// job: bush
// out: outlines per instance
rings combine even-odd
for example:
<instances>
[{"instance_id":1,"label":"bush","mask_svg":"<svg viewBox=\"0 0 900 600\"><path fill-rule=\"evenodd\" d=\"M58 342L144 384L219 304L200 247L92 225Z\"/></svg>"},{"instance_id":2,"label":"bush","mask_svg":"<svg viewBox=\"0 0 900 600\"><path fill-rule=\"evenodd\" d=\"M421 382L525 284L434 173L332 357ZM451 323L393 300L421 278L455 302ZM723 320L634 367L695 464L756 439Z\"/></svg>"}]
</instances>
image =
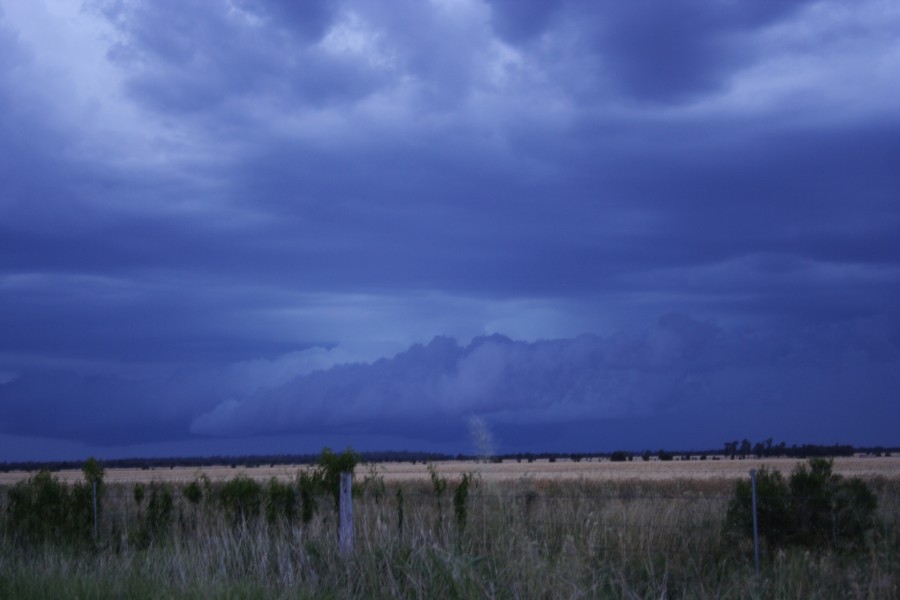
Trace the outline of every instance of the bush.
<instances>
[{"instance_id":1,"label":"bush","mask_svg":"<svg viewBox=\"0 0 900 600\"><path fill-rule=\"evenodd\" d=\"M191 505L196 506L202 500L203 492L199 481L195 480L187 484L182 491L183 495Z\"/></svg>"},{"instance_id":2,"label":"bush","mask_svg":"<svg viewBox=\"0 0 900 600\"><path fill-rule=\"evenodd\" d=\"M83 466L83 473L85 481L89 487L96 484L99 492L104 480L105 470L100 462L93 457L89 457Z\"/></svg>"},{"instance_id":3,"label":"bush","mask_svg":"<svg viewBox=\"0 0 900 600\"><path fill-rule=\"evenodd\" d=\"M239 475L222 486L219 495L220 501L223 507L230 515L234 522L246 521L257 517L260 512L262 497L262 486L256 481L244 475Z\"/></svg>"},{"instance_id":4,"label":"bush","mask_svg":"<svg viewBox=\"0 0 900 600\"><path fill-rule=\"evenodd\" d=\"M144 498L146 489L144 483L139 482L134 485L133 490L133 497L136 504L137 504L139 508Z\"/></svg>"},{"instance_id":5,"label":"bush","mask_svg":"<svg viewBox=\"0 0 900 600\"><path fill-rule=\"evenodd\" d=\"M814 457L805 465L799 465L787 481L778 471L761 468L757 475L757 511L760 536L772 547L795 545L813 548L829 545L837 547L855 547L862 543L866 532L874 526L877 500L865 482L857 478L846 480L832 472L833 461ZM742 535L752 535L752 494L750 481L741 481L737 485L726 516L726 525L732 531Z\"/></svg>"},{"instance_id":6,"label":"bush","mask_svg":"<svg viewBox=\"0 0 900 600\"><path fill-rule=\"evenodd\" d=\"M760 532L771 546L783 546L787 541L787 533L791 527L790 510L787 482L779 471L762 467L756 475L757 497L757 513ZM731 531L752 536L753 529L752 504L752 492L751 483L747 481L739 481L736 487L734 496L729 504L726 520L726 524Z\"/></svg>"},{"instance_id":7,"label":"bush","mask_svg":"<svg viewBox=\"0 0 900 600\"><path fill-rule=\"evenodd\" d=\"M70 500L68 488L46 470L42 470L34 476L18 483L9 490L7 502L7 517L10 530L21 539L35 540L58 539L67 537L70 532L69 508Z\"/></svg>"},{"instance_id":8,"label":"bush","mask_svg":"<svg viewBox=\"0 0 900 600\"><path fill-rule=\"evenodd\" d=\"M297 493L293 485L289 483L281 483L273 476L268 483L266 490L266 501L265 508L267 520L271 523L277 523L279 518L283 518L289 525L295 521Z\"/></svg>"},{"instance_id":9,"label":"bush","mask_svg":"<svg viewBox=\"0 0 900 600\"><path fill-rule=\"evenodd\" d=\"M467 513L468 491L472 477L468 474L463 474L461 479L454 492L453 498L454 510L458 529L461 531L465 529L467 518Z\"/></svg>"},{"instance_id":10,"label":"bush","mask_svg":"<svg viewBox=\"0 0 900 600\"><path fill-rule=\"evenodd\" d=\"M316 495L317 491L320 487L320 483L315 473L311 474L302 470L297 477L297 486L299 490L301 509L301 520L304 524L308 524L311 520L317 508Z\"/></svg>"},{"instance_id":11,"label":"bush","mask_svg":"<svg viewBox=\"0 0 900 600\"><path fill-rule=\"evenodd\" d=\"M340 473L345 472L353 473L355 467L361 458L350 447L340 454L336 454L327 447L322 450L314 477L320 484L323 490L333 495L335 510L339 508L340 486Z\"/></svg>"},{"instance_id":12,"label":"bush","mask_svg":"<svg viewBox=\"0 0 900 600\"><path fill-rule=\"evenodd\" d=\"M85 482L76 483L71 489L46 470L42 470L32 477L18 483L9 490L6 509L9 530L21 541L33 542L46 541L51 539L68 542L85 542L91 540L94 517L94 485L96 485L98 513L103 506L100 501L103 489L103 468L95 459L89 458L84 469Z\"/></svg>"},{"instance_id":13,"label":"bush","mask_svg":"<svg viewBox=\"0 0 900 600\"><path fill-rule=\"evenodd\" d=\"M163 538L166 534L170 533L174 515L174 501L171 487L166 484L151 482L149 486L149 496L146 509L138 514L138 527L133 530L130 535L130 542L141 548L146 548L152 543ZM133 488L134 499L140 509L142 502L146 495L147 488L144 484L138 483Z\"/></svg>"}]
</instances>

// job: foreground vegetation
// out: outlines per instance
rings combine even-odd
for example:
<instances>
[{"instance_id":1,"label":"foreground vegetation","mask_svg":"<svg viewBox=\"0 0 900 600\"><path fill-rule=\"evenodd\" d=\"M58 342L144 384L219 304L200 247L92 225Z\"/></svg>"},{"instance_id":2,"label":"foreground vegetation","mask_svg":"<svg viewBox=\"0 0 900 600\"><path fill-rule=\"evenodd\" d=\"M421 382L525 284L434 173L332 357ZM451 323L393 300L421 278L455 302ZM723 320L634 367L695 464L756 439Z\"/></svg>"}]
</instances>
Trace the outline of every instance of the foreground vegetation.
<instances>
[{"instance_id":1,"label":"foreground vegetation","mask_svg":"<svg viewBox=\"0 0 900 600\"><path fill-rule=\"evenodd\" d=\"M430 480L387 486L376 472L357 466L354 506L355 549L348 555L338 549L333 473L355 461L346 455L324 455L318 470L300 472L294 481L259 483L242 476L215 484L200 475L191 484L105 485L95 463L81 486L67 487L47 473L0 492L0 598L122 597L249 598L473 598L607 598L900 598L900 535L900 481L879 479L866 483L876 507L862 534L844 539L833 531L805 544L791 544L763 522L762 575L755 576L752 545L740 511L745 491L733 482L709 481L552 482L524 479L511 483L484 483L476 473L451 480L432 467ZM780 510L812 495L791 492L790 481L767 472L767 510ZM845 502L845 488L869 500L854 484L835 479L813 464L798 486L816 475L828 493ZM98 482L99 527L94 535L91 510L93 480Z\"/></svg>"}]
</instances>

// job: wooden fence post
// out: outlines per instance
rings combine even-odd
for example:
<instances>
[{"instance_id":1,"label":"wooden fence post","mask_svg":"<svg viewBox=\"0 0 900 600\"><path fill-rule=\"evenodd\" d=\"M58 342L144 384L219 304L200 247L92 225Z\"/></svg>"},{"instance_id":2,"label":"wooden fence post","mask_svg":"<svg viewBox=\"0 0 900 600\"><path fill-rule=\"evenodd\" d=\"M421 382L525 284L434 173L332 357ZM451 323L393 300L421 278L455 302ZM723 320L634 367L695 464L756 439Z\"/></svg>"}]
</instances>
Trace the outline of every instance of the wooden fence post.
<instances>
[{"instance_id":1,"label":"wooden fence post","mask_svg":"<svg viewBox=\"0 0 900 600\"><path fill-rule=\"evenodd\" d=\"M346 555L351 553L353 549L353 526L352 503L352 473L346 472L340 472L339 520L339 544L341 553Z\"/></svg>"}]
</instances>

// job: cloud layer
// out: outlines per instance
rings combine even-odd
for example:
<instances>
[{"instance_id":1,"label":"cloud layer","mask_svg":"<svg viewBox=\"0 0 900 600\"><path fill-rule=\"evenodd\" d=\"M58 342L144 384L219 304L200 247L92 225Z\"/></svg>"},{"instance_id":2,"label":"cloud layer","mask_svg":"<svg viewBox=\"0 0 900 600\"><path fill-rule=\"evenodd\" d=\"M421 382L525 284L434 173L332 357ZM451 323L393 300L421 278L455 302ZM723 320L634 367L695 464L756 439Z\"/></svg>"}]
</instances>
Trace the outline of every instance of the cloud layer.
<instances>
[{"instance_id":1,"label":"cloud layer","mask_svg":"<svg viewBox=\"0 0 900 600\"><path fill-rule=\"evenodd\" d=\"M417 344L389 358L359 362L347 351L312 349L273 360L236 363L224 369L177 374L166 379L133 381L120 378L56 376L24 377L0 386L0 415L7 434L38 434L106 445L186 439L190 434L215 437L283 435L390 435L400 439L439 439L468 452L466 430L474 417L502 434L508 446L521 448L523 431L541 431L529 441L544 447L565 446L558 433L570 424L625 422L632 448L653 445L660 433L641 431L647 422L670 420L669 442L684 445L714 443L726 435L787 436L829 442L832 436L864 436L867 440L889 439L900 411L893 400L900 381L900 339L887 336L884 322L856 321L825 328L793 331L727 330L715 324L671 313L646 329L607 336L583 335L576 338L523 342L496 335L476 338L465 346L448 337L436 337L425 345ZM696 427L701 423L709 429L698 441ZM679 436L679 423L693 433Z\"/></svg>"},{"instance_id":2,"label":"cloud layer","mask_svg":"<svg viewBox=\"0 0 900 600\"><path fill-rule=\"evenodd\" d=\"M757 375L731 338L740 331L760 331L773 347L812 334L879 322L895 344L900 320L900 213L897 209L900 145L900 8L887 1L709 2L478 0L291 2L203 1L45 0L0 3L0 378L7 433L96 439L114 423L147 423L145 432L123 425L120 442L215 433L272 433L279 418L293 432L325 422L372 429L334 411L332 396L364 415L426 420L472 412L501 419L572 420L655 414L680 397L691 367L628 372L610 368L617 332L641 330L664 314L679 313L696 323L716 322L730 342L711 388L723 398L758 380L805 390L804 368L777 367L770 348ZM228 373L236 365L286 365L323 353L347 351L357 367L248 377L254 384L199 384L196 373ZM36 406L71 417L42 429L32 417ZM108 409L110 422L93 427L75 416ZM405 372L396 362L405 355L423 371Z\"/></svg>"}]
</instances>

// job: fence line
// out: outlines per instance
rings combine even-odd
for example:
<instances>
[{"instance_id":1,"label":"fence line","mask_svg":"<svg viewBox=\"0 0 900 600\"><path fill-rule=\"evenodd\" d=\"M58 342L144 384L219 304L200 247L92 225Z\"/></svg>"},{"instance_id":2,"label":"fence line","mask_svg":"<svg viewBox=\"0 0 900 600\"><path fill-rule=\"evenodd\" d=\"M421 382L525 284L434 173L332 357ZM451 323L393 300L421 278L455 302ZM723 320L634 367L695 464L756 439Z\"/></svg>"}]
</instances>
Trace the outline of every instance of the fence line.
<instances>
[{"instance_id":1,"label":"fence line","mask_svg":"<svg viewBox=\"0 0 900 600\"><path fill-rule=\"evenodd\" d=\"M349 472L341 475L340 504L334 511L326 498L318 498L318 513L325 522L335 516L338 534L334 538L341 554L350 555L357 540L366 539L366 546L423 536L437 541L467 537L489 549L503 542L503 535L513 530L523 533L529 541L549 547L571 544L588 547L591 552L621 556L716 556L719 548L706 542L721 538L727 506L735 495L687 488L679 492L652 493L621 490L618 494L603 490L602 482L592 482L578 493L562 489L523 490L501 483L468 490L462 504L455 502L453 485L443 487L440 494L427 490L428 482L415 482L413 489L398 483L380 487L365 479L353 489ZM103 536L99 534L95 507L93 529L96 543L108 543L113 531L136 529L152 508L138 499L131 503L128 484L112 484L118 505L116 509L101 511ZM169 527L187 536L191 519L200 519L200 505L187 497L184 484L160 483L159 489L182 492L168 500L174 507ZM753 489L753 559L758 573L761 553L759 534L767 525L757 521L754 472L750 472ZM261 495L248 513L240 512L242 522L262 518L269 506ZM299 524L298 516L295 525L307 536L328 530L314 524ZM215 504L212 514L202 518L225 521L227 510ZM7 500L0 494L0 520L6 517ZM299 506L300 497L292 497L293 506ZM552 482L564 486L579 482ZM393 530L394 537L382 535Z\"/></svg>"}]
</instances>

